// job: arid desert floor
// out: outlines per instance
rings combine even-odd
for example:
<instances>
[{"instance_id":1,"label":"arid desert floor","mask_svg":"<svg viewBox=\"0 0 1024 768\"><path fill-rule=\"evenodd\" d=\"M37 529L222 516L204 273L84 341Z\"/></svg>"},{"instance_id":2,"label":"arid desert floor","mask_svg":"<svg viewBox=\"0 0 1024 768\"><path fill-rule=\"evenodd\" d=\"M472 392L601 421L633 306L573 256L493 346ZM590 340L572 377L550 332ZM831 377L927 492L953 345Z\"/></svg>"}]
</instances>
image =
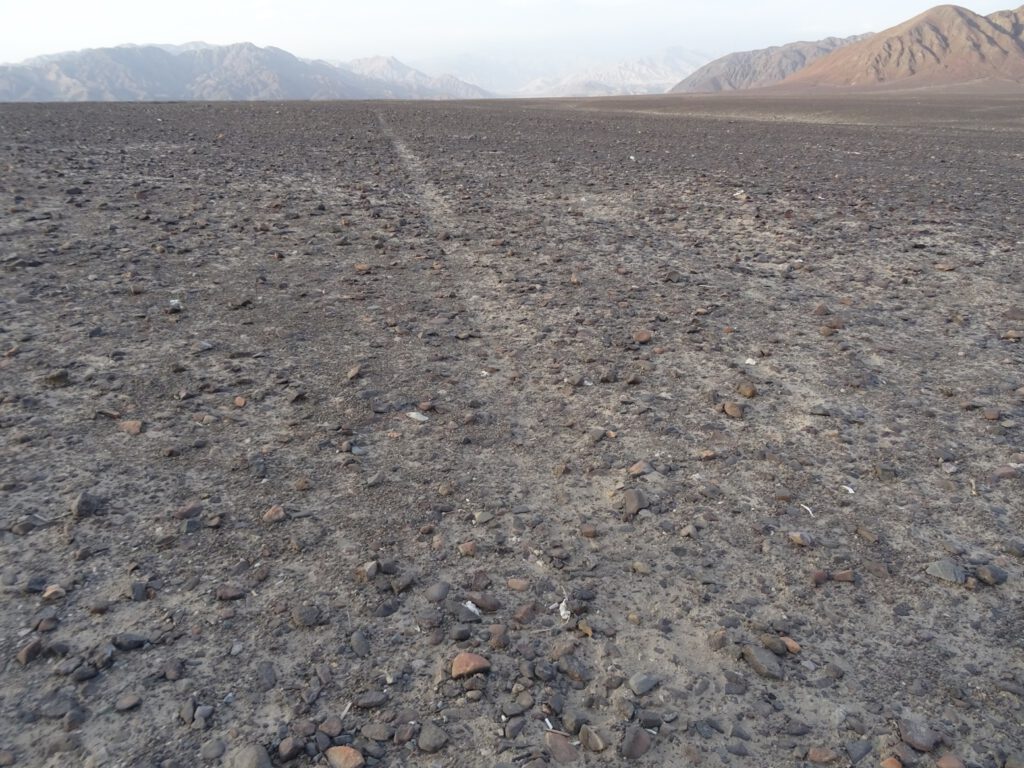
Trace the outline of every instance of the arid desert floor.
<instances>
[{"instance_id":1,"label":"arid desert floor","mask_svg":"<svg viewBox=\"0 0 1024 768\"><path fill-rule=\"evenodd\" d=\"M0 107L0 766L331 766L537 768L544 766L887 766L1019 768L1024 764L1024 102L1017 95L903 94L846 97L750 96L531 102L50 105Z\"/></svg>"}]
</instances>

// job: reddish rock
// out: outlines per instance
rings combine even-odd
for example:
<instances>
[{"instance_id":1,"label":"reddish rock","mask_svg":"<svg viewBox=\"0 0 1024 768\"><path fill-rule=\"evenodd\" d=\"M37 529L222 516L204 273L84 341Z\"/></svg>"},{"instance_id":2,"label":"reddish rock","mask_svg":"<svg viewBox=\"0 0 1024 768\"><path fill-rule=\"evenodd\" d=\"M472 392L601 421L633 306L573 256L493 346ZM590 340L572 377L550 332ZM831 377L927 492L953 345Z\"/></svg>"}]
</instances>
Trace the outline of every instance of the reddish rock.
<instances>
[{"instance_id":1,"label":"reddish rock","mask_svg":"<svg viewBox=\"0 0 1024 768\"><path fill-rule=\"evenodd\" d=\"M452 663L451 674L454 679L458 679L471 676L478 673L489 671L491 666L489 661L482 656L468 652L462 652L456 656Z\"/></svg>"},{"instance_id":2,"label":"reddish rock","mask_svg":"<svg viewBox=\"0 0 1024 768\"><path fill-rule=\"evenodd\" d=\"M348 746L336 746L328 749L325 754L330 768L362 768L365 764L365 760L362 754L357 750Z\"/></svg>"},{"instance_id":3,"label":"reddish rock","mask_svg":"<svg viewBox=\"0 0 1024 768\"><path fill-rule=\"evenodd\" d=\"M807 761L815 764L824 765L836 762L840 759L839 753L834 750L824 747L813 747L808 750L806 757Z\"/></svg>"},{"instance_id":4,"label":"reddish rock","mask_svg":"<svg viewBox=\"0 0 1024 768\"><path fill-rule=\"evenodd\" d=\"M122 432L132 436L139 435L143 430L143 422L139 420L126 420L119 422L118 427Z\"/></svg>"},{"instance_id":5,"label":"reddish rock","mask_svg":"<svg viewBox=\"0 0 1024 768\"><path fill-rule=\"evenodd\" d=\"M731 401L728 401L723 404L722 408L724 413L731 418L738 419L744 418L745 408L742 404Z\"/></svg>"},{"instance_id":6,"label":"reddish rock","mask_svg":"<svg viewBox=\"0 0 1024 768\"><path fill-rule=\"evenodd\" d=\"M274 505L265 512L263 516L263 521L266 523L275 523L283 521L286 517L286 513L283 507L279 505Z\"/></svg>"}]
</instances>

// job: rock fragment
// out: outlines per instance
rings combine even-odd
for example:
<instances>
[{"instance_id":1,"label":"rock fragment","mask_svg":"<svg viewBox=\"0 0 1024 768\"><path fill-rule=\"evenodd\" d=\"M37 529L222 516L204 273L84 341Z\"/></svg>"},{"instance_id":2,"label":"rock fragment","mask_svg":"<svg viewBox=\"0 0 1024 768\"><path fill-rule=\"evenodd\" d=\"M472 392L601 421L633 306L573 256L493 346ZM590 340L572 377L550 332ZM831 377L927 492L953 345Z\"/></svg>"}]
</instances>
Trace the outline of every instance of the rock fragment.
<instances>
[{"instance_id":1,"label":"rock fragment","mask_svg":"<svg viewBox=\"0 0 1024 768\"><path fill-rule=\"evenodd\" d=\"M325 754L329 768L362 768L365 764L365 759L360 751L352 747L346 746L335 746L326 750Z\"/></svg>"},{"instance_id":2,"label":"rock fragment","mask_svg":"<svg viewBox=\"0 0 1024 768\"><path fill-rule=\"evenodd\" d=\"M631 519L637 515L640 511L649 507L650 503L646 495L642 490L636 489L629 489L624 492L623 497L623 506L624 514L627 519Z\"/></svg>"},{"instance_id":3,"label":"rock fragment","mask_svg":"<svg viewBox=\"0 0 1024 768\"><path fill-rule=\"evenodd\" d=\"M607 741L603 735L594 727L586 724L580 727L579 735L580 741L583 747L592 752L603 752L607 747Z\"/></svg>"},{"instance_id":4,"label":"rock fragment","mask_svg":"<svg viewBox=\"0 0 1024 768\"><path fill-rule=\"evenodd\" d=\"M264 747L258 744L250 744L238 748L232 751L225 760L225 768L273 768L269 755Z\"/></svg>"},{"instance_id":5,"label":"rock fragment","mask_svg":"<svg viewBox=\"0 0 1024 768\"><path fill-rule=\"evenodd\" d=\"M764 647L752 645L745 645L742 652L744 658L753 670L762 677L777 680L782 680L784 676L784 670L776 655Z\"/></svg>"},{"instance_id":6,"label":"rock fragment","mask_svg":"<svg viewBox=\"0 0 1024 768\"><path fill-rule=\"evenodd\" d=\"M417 739L417 746L421 751L432 754L438 752L448 743L449 737L445 731L428 720L422 724L419 735Z\"/></svg>"},{"instance_id":7,"label":"rock fragment","mask_svg":"<svg viewBox=\"0 0 1024 768\"><path fill-rule=\"evenodd\" d=\"M478 673L489 671L491 666L489 661L482 656L468 652L463 652L458 654L452 662L451 671L451 675L453 679L459 679L471 676Z\"/></svg>"},{"instance_id":8,"label":"rock fragment","mask_svg":"<svg viewBox=\"0 0 1024 768\"><path fill-rule=\"evenodd\" d=\"M976 572L977 579L988 586L997 586L1006 582L1008 578L1008 573L998 566L987 564L979 567Z\"/></svg>"},{"instance_id":9,"label":"rock fragment","mask_svg":"<svg viewBox=\"0 0 1024 768\"><path fill-rule=\"evenodd\" d=\"M660 682L659 678L653 675L642 672L638 672L631 676L628 681L628 685L635 695L640 696L644 695L654 689Z\"/></svg>"},{"instance_id":10,"label":"rock fragment","mask_svg":"<svg viewBox=\"0 0 1024 768\"><path fill-rule=\"evenodd\" d=\"M949 558L944 558L928 565L926 569L926 573L941 580L956 584L963 584L966 580L966 573L962 567Z\"/></svg>"},{"instance_id":11,"label":"rock fragment","mask_svg":"<svg viewBox=\"0 0 1024 768\"><path fill-rule=\"evenodd\" d=\"M545 735L545 745L550 753L554 762L561 764L567 764L575 762L579 759L579 754L568 738L563 734L553 731L548 731Z\"/></svg>"},{"instance_id":12,"label":"rock fragment","mask_svg":"<svg viewBox=\"0 0 1024 768\"><path fill-rule=\"evenodd\" d=\"M940 741L941 736L919 719L911 717L900 718L897 724L900 737L902 741L920 752L932 752Z\"/></svg>"},{"instance_id":13,"label":"rock fragment","mask_svg":"<svg viewBox=\"0 0 1024 768\"><path fill-rule=\"evenodd\" d=\"M653 745L653 737L648 731L638 726L629 726L625 733L621 745L621 753L624 758L629 759L638 759L647 753Z\"/></svg>"}]
</instances>

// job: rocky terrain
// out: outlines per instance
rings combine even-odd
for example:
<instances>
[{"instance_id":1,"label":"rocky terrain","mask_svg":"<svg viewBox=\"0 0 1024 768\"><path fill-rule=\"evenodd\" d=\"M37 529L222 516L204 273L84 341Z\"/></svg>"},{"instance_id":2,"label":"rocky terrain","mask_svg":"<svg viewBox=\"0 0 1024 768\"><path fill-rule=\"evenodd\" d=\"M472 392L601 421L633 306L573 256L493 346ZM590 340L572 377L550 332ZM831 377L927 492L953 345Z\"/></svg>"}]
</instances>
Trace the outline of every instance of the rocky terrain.
<instances>
[{"instance_id":1,"label":"rocky terrain","mask_svg":"<svg viewBox=\"0 0 1024 768\"><path fill-rule=\"evenodd\" d=\"M902 24L842 49L799 70L785 81L788 86L863 86L893 85L914 87L976 81L1004 81L1024 83L1024 39L1021 35L1024 6L1016 10L1001 11L986 17L960 6L942 5L931 9Z\"/></svg>"},{"instance_id":2,"label":"rocky terrain","mask_svg":"<svg viewBox=\"0 0 1024 768\"><path fill-rule=\"evenodd\" d=\"M502 766L839 766L1020 768L1024 763L1024 475L1023 239L1017 207L1024 164L1021 99L948 95L926 99L679 98L456 104L7 105L0 113L0 573L0 766Z\"/></svg>"},{"instance_id":3,"label":"rocky terrain","mask_svg":"<svg viewBox=\"0 0 1024 768\"><path fill-rule=\"evenodd\" d=\"M751 51L732 53L708 63L671 88L672 93L705 93L751 89L775 84L808 65L840 48L865 38L870 35L857 35L846 38L831 37L813 42L798 42Z\"/></svg>"}]
</instances>

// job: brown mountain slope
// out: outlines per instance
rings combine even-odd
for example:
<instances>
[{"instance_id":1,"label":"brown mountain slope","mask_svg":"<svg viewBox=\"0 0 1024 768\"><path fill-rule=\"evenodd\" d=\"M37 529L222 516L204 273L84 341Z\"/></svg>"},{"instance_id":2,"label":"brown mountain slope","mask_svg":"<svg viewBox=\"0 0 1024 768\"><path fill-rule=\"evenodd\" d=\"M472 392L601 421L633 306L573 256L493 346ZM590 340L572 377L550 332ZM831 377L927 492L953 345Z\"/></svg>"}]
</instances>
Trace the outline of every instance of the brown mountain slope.
<instances>
[{"instance_id":1,"label":"brown mountain slope","mask_svg":"<svg viewBox=\"0 0 1024 768\"><path fill-rule=\"evenodd\" d=\"M845 47L815 62L786 79L782 85L873 86L898 82L905 85L938 85L983 80L1024 81L1024 42L1018 34L1024 9L1001 12L987 18L960 6L944 5L934 8L908 21L865 40Z\"/></svg>"},{"instance_id":2,"label":"brown mountain slope","mask_svg":"<svg viewBox=\"0 0 1024 768\"><path fill-rule=\"evenodd\" d=\"M671 89L672 93L692 93L742 90L761 87L777 83L798 70L840 48L870 35L861 35L847 38L832 37L812 42L796 42L785 45L750 51L731 53L707 64L694 72Z\"/></svg>"},{"instance_id":3,"label":"brown mountain slope","mask_svg":"<svg viewBox=\"0 0 1024 768\"><path fill-rule=\"evenodd\" d=\"M1007 10L995 12L987 17L989 21L1005 30L1014 37L1021 38L1024 33L1024 6L1014 10Z\"/></svg>"}]
</instances>

